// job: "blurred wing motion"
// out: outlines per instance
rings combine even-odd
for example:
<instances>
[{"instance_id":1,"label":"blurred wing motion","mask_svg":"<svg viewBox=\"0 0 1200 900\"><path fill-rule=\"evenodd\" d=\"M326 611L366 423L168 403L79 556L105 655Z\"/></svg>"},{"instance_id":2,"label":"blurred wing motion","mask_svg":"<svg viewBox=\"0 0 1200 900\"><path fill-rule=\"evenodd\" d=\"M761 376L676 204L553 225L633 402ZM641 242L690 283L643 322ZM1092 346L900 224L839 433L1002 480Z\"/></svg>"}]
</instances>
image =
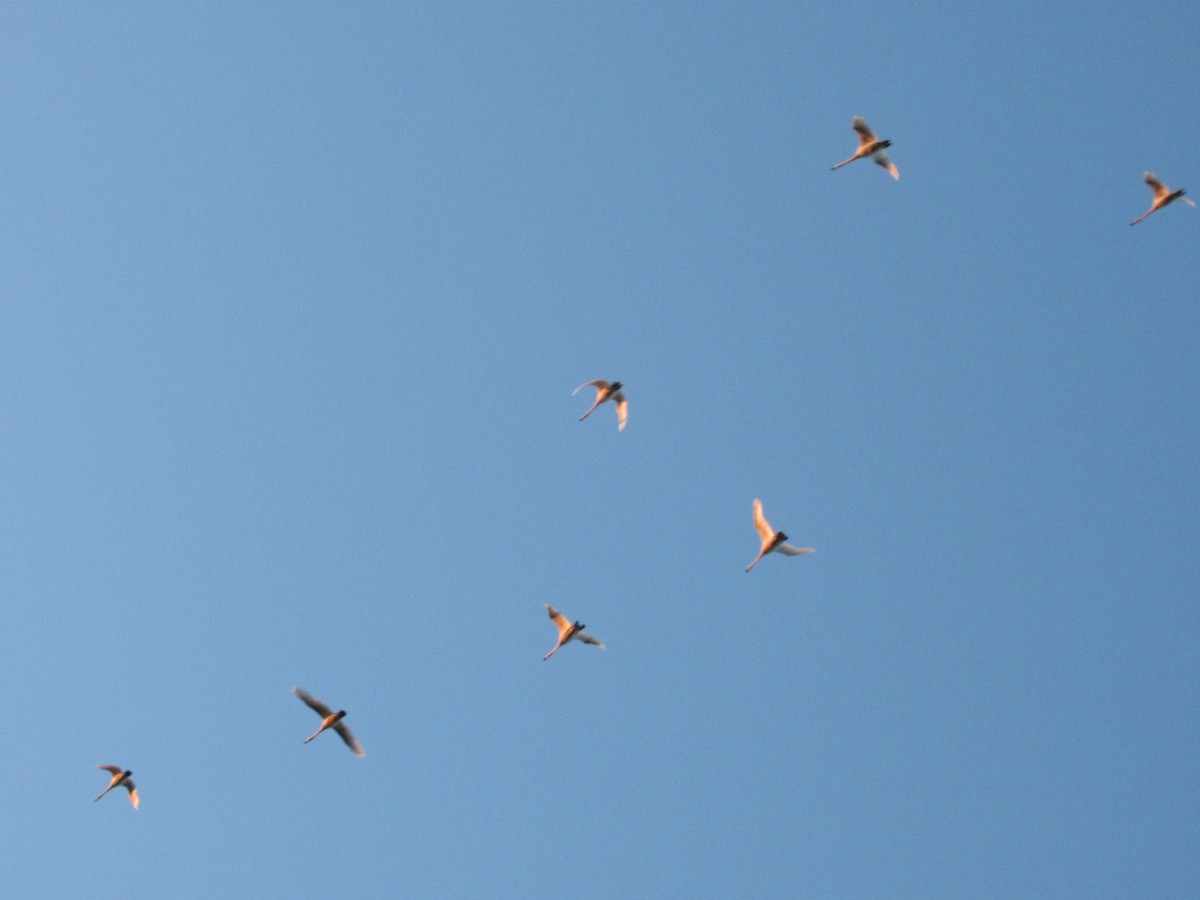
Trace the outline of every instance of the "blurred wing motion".
<instances>
[{"instance_id":1,"label":"blurred wing motion","mask_svg":"<svg viewBox=\"0 0 1200 900\"><path fill-rule=\"evenodd\" d=\"M558 629L560 637L569 631L572 626L568 620L550 604L546 604L546 608L550 619L554 622Z\"/></svg>"},{"instance_id":2,"label":"blurred wing motion","mask_svg":"<svg viewBox=\"0 0 1200 900\"><path fill-rule=\"evenodd\" d=\"M587 633L581 631L576 633L575 639L587 644L593 645L601 649L605 649L604 643Z\"/></svg>"},{"instance_id":3,"label":"blurred wing motion","mask_svg":"<svg viewBox=\"0 0 1200 900\"><path fill-rule=\"evenodd\" d=\"M352 733L343 723L339 722L333 727L348 747L359 757L365 757L365 751L360 743Z\"/></svg>"},{"instance_id":4,"label":"blurred wing motion","mask_svg":"<svg viewBox=\"0 0 1200 900\"><path fill-rule=\"evenodd\" d=\"M884 150L878 150L871 156L874 162L889 172L895 180L899 180L900 176L897 167L890 159Z\"/></svg>"},{"instance_id":5,"label":"blurred wing motion","mask_svg":"<svg viewBox=\"0 0 1200 900\"><path fill-rule=\"evenodd\" d=\"M775 532L763 515L763 508L761 500L755 499L753 504L754 518L754 525L761 539L765 542L769 542L774 536Z\"/></svg>"},{"instance_id":6,"label":"blurred wing motion","mask_svg":"<svg viewBox=\"0 0 1200 900\"><path fill-rule=\"evenodd\" d=\"M1150 186L1154 194L1156 200L1168 195L1170 191L1165 184L1152 173L1147 170L1144 174L1145 183Z\"/></svg>"},{"instance_id":7,"label":"blurred wing motion","mask_svg":"<svg viewBox=\"0 0 1200 900\"><path fill-rule=\"evenodd\" d=\"M318 699L309 694L298 686L293 686L293 693L313 710L323 717L328 716L332 714L332 710Z\"/></svg>"},{"instance_id":8,"label":"blurred wing motion","mask_svg":"<svg viewBox=\"0 0 1200 900\"><path fill-rule=\"evenodd\" d=\"M869 127L864 118L859 116L855 116L852 123L852 129L858 133L860 140L860 148L864 147L868 147L877 143L877 138L873 130Z\"/></svg>"},{"instance_id":9,"label":"blurred wing motion","mask_svg":"<svg viewBox=\"0 0 1200 900\"><path fill-rule=\"evenodd\" d=\"M618 427L619 431L623 431L626 425L628 414L628 403L623 393L618 391L613 396L616 405L618 420Z\"/></svg>"},{"instance_id":10,"label":"blurred wing motion","mask_svg":"<svg viewBox=\"0 0 1200 900\"><path fill-rule=\"evenodd\" d=\"M814 548L800 548L784 543L775 548L778 551L790 556L797 556L815 552Z\"/></svg>"}]
</instances>

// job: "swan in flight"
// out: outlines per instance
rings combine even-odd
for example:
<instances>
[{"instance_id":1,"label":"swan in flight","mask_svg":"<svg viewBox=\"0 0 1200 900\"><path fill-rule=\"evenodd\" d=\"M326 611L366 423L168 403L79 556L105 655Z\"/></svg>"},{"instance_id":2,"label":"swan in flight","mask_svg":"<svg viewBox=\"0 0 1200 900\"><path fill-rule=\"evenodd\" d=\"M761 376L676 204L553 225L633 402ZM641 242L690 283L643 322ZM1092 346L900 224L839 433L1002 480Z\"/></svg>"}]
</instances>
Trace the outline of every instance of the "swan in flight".
<instances>
[{"instance_id":1,"label":"swan in flight","mask_svg":"<svg viewBox=\"0 0 1200 900\"><path fill-rule=\"evenodd\" d=\"M858 159L870 156L876 164L887 170L895 180L899 180L898 168L891 161L886 152L886 148L891 146L891 140L879 140L863 118L856 116L853 120L852 127L858 133L860 141L859 147L851 157L833 166L833 171Z\"/></svg>"},{"instance_id":2,"label":"swan in flight","mask_svg":"<svg viewBox=\"0 0 1200 900\"><path fill-rule=\"evenodd\" d=\"M323 717L319 729L307 738L303 743L308 743L321 733L332 727L352 751L359 757L365 756L365 751L359 742L342 721L346 715L346 710L333 711L318 699L309 694L298 686L293 688L294 694L319 715Z\"/></svg>"},{"instance_id":3,"label":"swan in flight","mask_svg":"<svg viewBox=\"0 0 1200 900\"><path fill-rule=\"evenodd\" d=\"M1129 224L1135 225L1159 209L1170 204L1177 199L1183 199L1185 203L1195 207L1195 203L1184 196L1185 192L1183 189L1172 191L1152 173L1148 171L1144 173L1144 180L1154 192L1154 199L1149 210Z\"/></svg>"},{"instance_id":4,"label":"swan in flight","mask_svg":"<svg viewBox=\"0 0 1200 900\"><path fill-rule=\"evenodd\" d=\"M755 498L753 505L755 527L759 534L762 542L761 548L758 554L745 571L749 572L765 555L771 552L780 552L790 556L802 555L814 552L814 548L799 548L786 543L788 537L783 531L775 531L764 517L761 500Z\"/></svg>"},{"instance_id":5,"label":"swan in flight","mask_svg":"<svg viewBox=\"0 0 1200 900\"><path fill-rule=\"evenodd\" d=\"M627 421L628 403L621 390L623 386L621 382L614 382L610 383L604 380L594 380L582 384L573 391L573 395L585 387L595 387L597 391L597 397L592 406L581 416L580 421L585 419L601 404L610 399L615 402L618 420L618 430L623 432Z\"/></svg>"},{"instance_id":6,"label":"swan in flight","mask_svg":"<svg viewBox=\"0 0 1200 900\"><path fill-rule=\"evenodd\" d=\"M577 621L573 623L560 613L551 604L546 604L548 615L558 628L559 636L556 645L544 656L544 660L548 659L560 648L573 639L605 649L605 644L582 630L585 626Z\"/></svg>"},{"instance_id":7,"label":"swan in flight","mask_svg":"<svg viewBox=\"0 0 1200 900\"><path fill-rule=\"evenodd\" d=\"M127 789L132 806L137 810L139 803L139 799L135 784L131 779L132 770L124 770L114 765L101 765L96 767L110 772L112 776L110 783L95 799L97 801L114 788L118 786L123 786Z\"/></svg>"}]
</instances>

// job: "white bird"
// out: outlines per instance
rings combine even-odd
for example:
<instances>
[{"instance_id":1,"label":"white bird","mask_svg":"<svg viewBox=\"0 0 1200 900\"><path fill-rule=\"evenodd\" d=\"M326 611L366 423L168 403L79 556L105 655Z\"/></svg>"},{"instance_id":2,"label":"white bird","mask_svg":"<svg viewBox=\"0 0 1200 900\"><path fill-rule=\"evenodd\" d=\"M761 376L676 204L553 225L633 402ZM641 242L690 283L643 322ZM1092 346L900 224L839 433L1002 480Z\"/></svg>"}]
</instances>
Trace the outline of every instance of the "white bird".
<instances>
[{"instance_id":1,"label":"white bird","mask_svg":"<svg viewBox=\"0 0 1200 900\"><path fill-rule=\"evenodd\" d=\"M131 779L132 770L123 770L119 767L114 765L101 765L96 767L110 772L112 776L110 783L95 799L97 801L114 788L120 785L127 789L132 806L137 810L139 803L139 799L135 784Z\"/></svg>"},{"instance_id":2,"label":"white bird","mask_svg":"<svg viewBox=\"0 0 1200 900\"><path fill-rule=\"evenodd\" d=\"M577 640L604 649L605 645L598 639L582 631L585 626L577 621L573 623L569 621L550 604L545 604L549 616L557 626L559 635L556 645L544 656L544 660L548 659L559 649L571 640Z\"/></svg>"},{"instance_id":3,"label":"white bird","mask_svg":"<svg viewBox=\"0 0 1200 900\"><path fill-rule=\"evenodd\" d=\"M619 432L624 430L627 421L628 403L621 390L623 386L621 382L610 383L604 380L594 380L582 384L573 391L573 396L585 387L591 386L597 389L597 397L592 406L580 417L580 421L585 420L599 405L612 398L616 405Z\"/></svg>"},{"instance_id":4,"label":"white bird","mask_svg":"<svg viewBox=\"0 0 1200 900\"><path fill-rule=\"evenodd\" d=\"M754 523L762 541L762 545L759 553L745 571L749 572L766 554L776 551L792 556L807 554L814 552L814 548L799 548L786 543L787 535L781 531L776 532L763 516L762 503L758 498L753 501Z\"/></svg>"},{"instance_id":5,"label":"white bird","mask_svg":"<svg viewBox=\"0 0 1200 900\"><path fill-rule=\"evenodd\" d=\"M1144 176L1145 183L1150 186L1154 194L1152 205L1149 210L1129 224L1135 225L1159 209L1168 205L1177 199L1183 199L1185 203L1194 207L1197 205L1193 201L1185 197L1185 190L1181 189L1172 191L1151 172L1145 171Z\"/></svg>"},{"instance_id":6,"label":"white bird","mask_svg":"<svg viewBox=\"0 0 1200 900\"><path fill-rule=\"evenodd\" d=\"M308 743L321 733L331 727L335 730L350 749L359 757L365 756L365 751L359 742L342 721L346 715L346 710L333 711L318 699L297 686L293 688L294 694L319 715L322 716L322 722L317 731L305 739L304 743Z\"/></svg>"},{"instance_id":7,"label":"white bird","mask_svg":"<svg viewBox=\"0 0 1200 900\"><path fill-rule=\"evenodd\" d=\"M857 116L853 118L852 127L859 134L860 145L852 156L831 168L835 170L858 159L871 156L874 162L888 171L894 179L899 180L899 173L897 167L891 161L886 152L886 148L891 146L891 140L879 140L863 118Z\"/></svg>"}]
</instances>

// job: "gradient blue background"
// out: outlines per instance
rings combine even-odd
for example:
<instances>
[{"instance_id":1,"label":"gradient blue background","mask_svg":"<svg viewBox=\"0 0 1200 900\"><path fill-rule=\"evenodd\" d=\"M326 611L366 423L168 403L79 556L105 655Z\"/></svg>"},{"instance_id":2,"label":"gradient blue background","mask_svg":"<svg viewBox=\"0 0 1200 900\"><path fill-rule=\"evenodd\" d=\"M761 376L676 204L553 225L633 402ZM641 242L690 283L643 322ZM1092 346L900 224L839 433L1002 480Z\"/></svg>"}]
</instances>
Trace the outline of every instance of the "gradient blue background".
<instances>
[{"instance_id":1,"label":"gradient blue background","mask_svg":"<svg viewBox=\"0 0 1200 900\"><path fill-rule=\"evenodd\" d=\"M1200 194L1196 3L783 4L8 4L0 44L3 187L0 348L0 583L5 597L0 662L8 707L0 888L11 897L1194 897L1200 880L1197 336L1200 214L1177 203L1130 230L1151 199L1142 170ZM358 761L331 734L302 746L318 719L289 693L293 683L346 710L369 755ZM773 524L818 553L742 571L757 550L750 501L759 496ZM830 173L855 147L854 114L891 140L901 182L864 161ZM631 423L618 435L611 404L580 425L588 400L569 391L593 377L626 383ZM572 645L543 664L554 637L545 602L586 623L609 649ZM136 814L118 791L96 804L104 762L133 768L143 799Z\"/></svg>"}]
</instances>

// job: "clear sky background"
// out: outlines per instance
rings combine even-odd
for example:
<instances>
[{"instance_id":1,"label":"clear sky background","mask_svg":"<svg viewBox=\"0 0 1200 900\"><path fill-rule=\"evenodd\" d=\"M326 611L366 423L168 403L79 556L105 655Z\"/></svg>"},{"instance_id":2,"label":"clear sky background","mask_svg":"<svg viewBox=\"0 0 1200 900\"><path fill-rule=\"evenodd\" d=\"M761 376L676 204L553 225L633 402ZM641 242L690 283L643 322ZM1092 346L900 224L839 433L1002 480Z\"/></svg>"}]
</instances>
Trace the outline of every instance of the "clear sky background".
<instances>
[{"instance_id":1,"label":"clear sky background","mask_svg":"<svg viewBox=\"0 0 1200 900\"><path fill-rule=\"evenodd\" d=\"M1199 430L1200 212L1178 203L1129 228L1150 203L1144 169L1200 195L1200 5L1181 3L356 4L9 4L0 38L4 216L0 218L1 671L9 704L0 886L9 897L1194 897L1200 878ZM302 746L318 719L289 693L295 683L341 709L368 751L359 761L331 734ZM768 556L751 574L753 498L811 557ZM854 114L892 141L899 183L868 161L829 171L855 149ZM611 403L580 424L590 398L570 390L595 377L626 383L630 426L618 434ZM609 648L573 644L543 663L556 635L543 603L585 623ZM118 790L94 805L110 762L133 769L143 802L136 813Z\"/></svg>"}]
</instances>

